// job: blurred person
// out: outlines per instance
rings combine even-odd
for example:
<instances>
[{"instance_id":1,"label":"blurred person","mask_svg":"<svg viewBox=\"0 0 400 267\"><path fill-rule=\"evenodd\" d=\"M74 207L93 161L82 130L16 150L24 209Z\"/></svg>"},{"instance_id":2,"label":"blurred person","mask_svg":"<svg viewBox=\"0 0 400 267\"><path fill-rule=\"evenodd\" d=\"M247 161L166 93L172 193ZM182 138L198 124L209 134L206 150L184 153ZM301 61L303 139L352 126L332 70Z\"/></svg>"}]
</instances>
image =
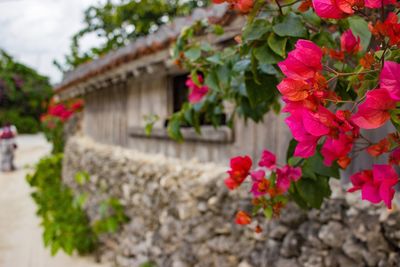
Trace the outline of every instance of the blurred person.
<instances>
[{"instance_id":1,"label":"blurred person","mask_svg":"<svg viewBox=\"0 0 400 267\"><path fill-rule=\"evenodd\" d=\"M0 130L0 170L4 172L8 172L13 171L16 169L14 163L14 154L17 147L15 139L17 135L17 128L9 123L5 123L3 127Z\"/></svg>"}]
</instances>

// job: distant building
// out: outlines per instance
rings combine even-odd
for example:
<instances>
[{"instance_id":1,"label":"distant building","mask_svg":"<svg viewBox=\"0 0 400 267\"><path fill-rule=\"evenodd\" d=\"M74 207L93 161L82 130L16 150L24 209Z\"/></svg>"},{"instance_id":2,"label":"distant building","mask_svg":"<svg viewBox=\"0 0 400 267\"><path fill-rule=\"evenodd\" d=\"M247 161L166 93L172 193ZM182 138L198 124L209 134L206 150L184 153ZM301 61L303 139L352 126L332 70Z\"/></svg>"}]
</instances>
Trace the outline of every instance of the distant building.
<instances>
[{"instance_id":1,"label":"distant building","mask_svg":"<svg viewBox=\"0 0 400 267\"><path fill-rule=\"evenodd\" d=\"M173 23L163 26L155 33L139 39L124 47L91 62L84 64L66 75L65 79L55 89L60 99L64 100L74 97L83 97L85 101L82 130L84 135L89 136L97 142L131 148L148 153L159 153L172 157L184 159L197 158L201 161L212 161L226 164L230 157L241 154L248 154L257 158L265 147L276 152L281 159L285 156L287 143L290 139L287 128L282 122L282 118L271 113L266 115L264 123L257 125L249 120L246 126L244 120L237 119L233 130L226 126L216 129L209 125L202 125L202 135L197 135L192 128L183 128L184 143L179 144L168 137L166 130L167 119L175 111L179 110L185 100L188 90L185 85L186 78L188 73L174 65L170 57L170 48L184 27L202 19L211 19L221 24L225 30L224 36L206 38L215 44L222 47L232 42L234 37L239 34L243 26L244 18L228 10L226 6L216 5L206 9L198 9L189 17L175 19ZM152 136L146 136L144 129L145 122L144 115L156 114L161 119L154 125Z\"/></svg>"}]
</instances>

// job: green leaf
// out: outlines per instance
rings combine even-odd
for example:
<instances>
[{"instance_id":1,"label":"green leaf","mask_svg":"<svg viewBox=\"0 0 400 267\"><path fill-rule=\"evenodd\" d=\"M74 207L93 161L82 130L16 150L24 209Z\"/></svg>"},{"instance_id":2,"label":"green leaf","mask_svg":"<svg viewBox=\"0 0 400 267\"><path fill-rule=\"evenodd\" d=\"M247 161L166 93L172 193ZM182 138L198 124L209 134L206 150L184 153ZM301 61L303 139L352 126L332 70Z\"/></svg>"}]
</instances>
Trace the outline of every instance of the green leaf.
<instances>
[{"instance_id":1,"label":"green leaf","mask_svg":"<svg viewBox=\"0 0 400 267\"><path fill-rule=\"evenodd\" d=\"M77 172L75 175L75 179L76 183L80 184L78 185L83 185L90 180L90 177L88 173L86 172Z\"/></svg>"},{"instance_id":2,"label":"green leaf","mask_svg":"<svg viewBox=\"0 0 400 267\"><path fill-rule=\"evenodd\" d=\"M267 206L264 210L264 215L267 219L271 219L273 216L273 211L272 206Z\"/></svg>"},{"instance_id":3,"label":"green leaf","mask_svg":"<svg viewBox=\"0 0 400 267\"><path fill-rule=\"evenodd\" d=\"M318 177L318 179L311 179L303 177L296 183L295 182L298 192L302 198L310 207L315 208L320 208L323 202L324 198L329 197L331 193L329 185L329 178L323 177Z\"/></svg>"},{"instance_id":4,"label":"green leaf","mask_svg":"<svg viewBox=\"0 0 400 267\"><path fill-rule=\"evenodd\" d=\"M201 48L197 46L195 46L184 52L185 57L192 61L195 61L200 58L201 54Z\"/></svg>"},{"instance_id":5,"label":"green leaf","mask_svg":"<svg viewBox=\"0 0 400 267\"><path fill-rule=\"evenodd\" d=\"M289 160L294 154L296 147L298 143L295 139L292 139L289 144L286 154L286 160L289 161Z\"/></svg>"},{"instance_id":6,"label":"green leaf","mask_svg":"<svg viewBox=\"0 0 400 267\"><path fill-rule=\"evenodd\" d=\"M258 65L260 71L266 74L275 75L279 74L278 73L277 70L273 67L274 66L270 64L266 64L262 63Z\"/></svg>"},{"instance_id":7,"label":"green leaf","mask_svg":"<svg viewBox=\"0 0 400 267\"><path fill-rule=\"evenodd\" d=\"M350 27L350 28L355 36L359 36L361 40L361 44L363 52L364 51L366 51L370 43L371 37L372 36L368 26L368 22L366 21L362 18L358 16L352 16L347 19L349 23Z\"/></svg>"},{"instance_id":8,"label":"green leaf","mask_svg":"<svg viewBox=\"0 0 400 267\"><path fill-rule=\"evenodd\" d=\"M272 51L282 57L285 57L285 52L287 40L287 38L284 38L280 37L273 33L271 33L268 38L268 44Z\"/></svg>"},{"instance_id":9,"label":"green leaf","mask_svg":"<svg viewBox=\"0 0 400 267\"><path fill-rule=\"evenodd\" d=\"M215 54L211 56L206 58L206 60L212 63L219 65L223 65L224 63L221 59L221 58L220 54L216 53L218 54Z\"/></svg>"},{"instance_id":10,"label":"green leaf","mask_svg":"<svg viewBox=\"0 0 400 267\"><path fill-rule=\"evenodd\" d=\"M205 84L210 88L214 90L212 91L220 91L218 77L216 72L213 68L211 71L206 74L205 79Z\"/></svg>"},{"instance_id":11,"label":"green leaf","mask_svg":"<svg viewBox=\"0 0 400 267\"><path fill-rule=\"evenodd\" d=\"M220 25L216 24L213 26L213 30L214 34L219 35L223 35L224 33L224 28Z\"/></svg>"},{"instance_id":12,"label":"green leaf","mask_svg":"<svg viewBox=\"0 0 400 267\"><path fill-rule=\"evenodd\" d=\"M264 45L253 49L253 53L255 57L259 62L261 64L275 64L283 60L283 59L272 51L267 44Z\"/></svg>"},{"instance_id":13,"label":"green leaf","mask_svg":"<svg viewBox=\"0 0 400 267\"><path fill-rule=\"evenodd\" d=\"M299 38L303 37L307 37L307 29L304 24L300 16L299 16L294 13L289 13L283 20L282 22L277 24L273 26L273 31L278 35L282 37L299 37Z\"/></svg>"},{"instance_id":14,"label":"green leaf","mask_svg":"<svg viewBox=\"0 0 400 267\"><path fill-rule=\"evenodd\" d=\"M390 112L391 116L391 121L393 125L396 129L398 131L400 131L400 109L396 108L398 109L393 110Z\"/></svg>"},{"instance_id":15,"label":"green leaf","mask_svg":"<svg viewBox=\"0 0 400 267\"><path fill-rule=\"evenodd\" d=\"M235 72L239 72L246 71L249 67L251 63L252 62L248 59L244 59L239 61L238 61L234 64L233 69Z\"/></svg>"},{"instance_id":16,"label":"green leaf","mask_svg":"<svg viewBox=\"0 0 400 267\"><path fill-rule=\"evenodd\" d=\"M263 19L256 19L251 23L246 25L243 32L242 36L242 40L245 42L247 41L251 41L259 39L265 34L271 30L271 26L269 22L267 20Z\"/></svg>"},{"instance_id":17,"label":"green leaf","mask_svg":"<svg viewBox=\"0 0 400 267\"><path fill-rule=\"evenodd\" d=\"M291 186L289 190L289 194L292 200L296 202L297 205L303 209L308 209L310 208L306 201L302 198L298 190L296 184L298 183L291 183Z\"/></svg>"},{"instance_id":18,"label":"green leaf","mask_svg":"<svg viewBox=\"0 0 400 267\"><path fill-rule=\"evenodd\" d=\"M251 106L254 107L258 104L274 96L275 85L277 84L277 80L275 76L270 75L266 75L264 74L259 76L259 82L261 83L256 83L256 82L252 77L252 76L248 74L245 82L247 95L249 99Z\"/></svg>"},{"instance_id":19,"label":"green leaf","mask_svg":"<svg viewBox=\"0 0 400 267\"><path fill-rule=\"evenodd\" d=\"M198 73L196 69L194 69L192 70L190 75L192 80L197 86L201 86L201 84L199 80Z\"/></svg>"},{"instance_id":20,"label":"green leaf","mask_svg":"<svg viewBox=\"0 0 400 267\"><path fill-rule=\"evenodd\" d=\"M173 139L179 142L181 142L183 141L183 137L180 129L181 123L180 118L177 116L173 116L169 122L168 125L167 131L169 136Z\"/></svg>"},{"instance_id":21,"label":"green leaf","mask_svg":"<svg viewBox=\"0 0 400 267\"><path fill-rule=\"evenodd\" d=\"M339 168L336 163L331 165L333 166L329 167L328 167L323 163L323 159L321 155L317 152L314 156L307 159L305 161L303 168L308 168L309 170L313 170L315 173L323 176L336 178L340 178Z\"/></svg>"}]
</instances>

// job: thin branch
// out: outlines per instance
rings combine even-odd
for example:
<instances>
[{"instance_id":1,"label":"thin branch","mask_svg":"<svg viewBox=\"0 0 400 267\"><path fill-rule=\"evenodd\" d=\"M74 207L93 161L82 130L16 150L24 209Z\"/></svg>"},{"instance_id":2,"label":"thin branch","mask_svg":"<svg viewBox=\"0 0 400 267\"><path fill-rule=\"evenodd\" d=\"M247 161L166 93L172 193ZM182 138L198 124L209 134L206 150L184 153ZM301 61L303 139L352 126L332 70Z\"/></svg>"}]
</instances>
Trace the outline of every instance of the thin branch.
<instances>
[{"instance_id":1,"label":"thin branch","mask_svg":"<svg viewBox=\"0 0 400 267\"><path fill-rule=\"evenodd\" d=\"M279 0L275 0L276 4L277 4L279 9L280 15L283 15L282 6L280 4Z\"/></svg>"}]
</instances>

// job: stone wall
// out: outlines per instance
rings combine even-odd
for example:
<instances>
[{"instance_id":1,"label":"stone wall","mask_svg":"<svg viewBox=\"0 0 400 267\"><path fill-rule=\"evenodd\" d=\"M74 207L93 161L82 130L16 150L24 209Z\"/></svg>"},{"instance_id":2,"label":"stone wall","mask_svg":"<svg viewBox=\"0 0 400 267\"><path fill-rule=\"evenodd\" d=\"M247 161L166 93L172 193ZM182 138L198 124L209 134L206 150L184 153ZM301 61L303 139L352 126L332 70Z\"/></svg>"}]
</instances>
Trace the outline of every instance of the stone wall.
<instances>
[{"instance_id":1,"label":"stone wall","mask_svg":"<svg viewBox=\"0 0 400 267\"><path fill-rule=\"evenodd\" d=\"M234 214L240 208L249 210L248 190L242 189L235 192L228 192L223 185L226 167L209 164L168 159L161 155L150 155L95 143L89 139L81 137L72 137L66 146L63 173L65 182L76 190L88 192L87 212L93 221L98 217L98 203L110 196L119 198L124 205L130 220L119 233L101 236L102 246L99 251L100 260L111 262L116 266L136 267L145 262L151 261L162 267L183 267L188 266L205 267L218 266L260 267L337 266L349 267L356 266L400 266L400 215L398 211L389 212L384 209L362 202L357 194L344 194L337 182L333 187L333 198L325 203L320 211L314 210L305 213L293 205L289 205L279 219L268 222L261 219L261 227L265 230L260 234L256 234L249 228L239 227L233 223ZM87 171L91 176L91 180L83 188L74 183L74 174L78 171Z\"/></svg>"}]
</instances>

